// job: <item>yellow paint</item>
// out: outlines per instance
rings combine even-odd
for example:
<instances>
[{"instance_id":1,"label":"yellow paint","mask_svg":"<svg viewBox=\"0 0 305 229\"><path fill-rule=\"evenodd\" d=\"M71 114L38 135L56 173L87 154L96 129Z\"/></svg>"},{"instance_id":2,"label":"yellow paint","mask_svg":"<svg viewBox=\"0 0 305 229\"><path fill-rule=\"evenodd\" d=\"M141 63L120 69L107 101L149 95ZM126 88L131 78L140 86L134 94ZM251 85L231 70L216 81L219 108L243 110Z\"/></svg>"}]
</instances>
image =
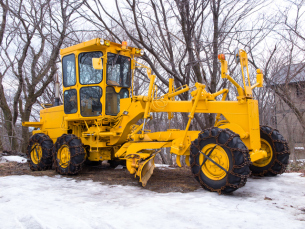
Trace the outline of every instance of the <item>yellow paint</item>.
<instances>
[{"instance_id":1,"label":"yellow paint","mask_svg":"<svg viewBox=\"0 0 305 229\"><path fill-rule=\"evenodd\" d=\"M31 161L35 164L39 164L40 160L41 162L42 156L42 148L40 144L39 143L35 143L32 145L31 152Z\"/></svg>"},{"instance_id":2,"label":"yellow paint","mask_svg":"<svg viewBox=\"0 0 305 229\"><path fill-rule=\"evenodd\" d=\"M231 130L236 133L239 133L241 139L244 139L249 137L249 133L245 132L238 124L234 123L224 123L222 126L222 123L219 123L219 125L215 125L218 127L222 129L226 129L226 128Z\"/></svg>"},{"instance_id":3,"label":"yellow paint","mask_svg":"<svg viewBox=\"0 0 305 229\"><path fill-rule=\"evenodd\" d=\"M271 146L265 139L261 139L261 149L265 152L267 152L267 158L266 156L258 160L253 161L253 165L259 167L263 167L267 165L271 162L273 155L273 151Z\"/></svg>"},{"instance_id":4,"label":"yellow paint","mask_svg":"<svg viewBox=\"0 0 305 229\"><path fill-rule=\"evenodd\" d=\"M70 154L70 150L68 146L66 145L62 145L58 151L57 154L57 158L59 161L59 165L63 168L67 168L70 162L71 155Z\"/></svg>"},{"instance_id":5,"label":"yellow paint","mask_svg":"<svg viewBox=\"0 0 305 229\"><path fill-rule=\"evenodd\" d=\"M264 150L257 150L253 151L250 151L250 156L251 160L253 163L259 160L263 159L267 157L267 152Z\"/></svg>"},{"instance_id":6,"label":"yellow paint","mask_svg":"<svg viewBox=\"0 0 305 229\"><path fill-rule=\"evenodd\" d=\"M155 155L152 156L152 157L147 160L140 163L136 174L139 178L140 183L141 182L143 187L145 187L147 183L147 182L151 176L153 172L155 165L154 161Z\"/></svg>"},{"instance_id":7,"label":"yellow paint","mask_svg":"<svg viewBox=\"0 0 305 229\"><path fill-rule=\"evenodd\" d=\"M95 69L102 70L103 69L102 60L99 58L92 58L92 64L94 68Z\"/></svg>"},{"instance_id":8,"label":"yellow paint","mask_svg":"<svg viewBox=\"0 0 305 229\"><path fill-rule=\"evenodd\" d=\"M202 154L200 154L199 159L199 164L203 166L200 167L202 171L209 179L214 180L220 180L224 178L227 175L226 171L228 171L229 171L229 160L228 156L226 152L222 147L218 145L215 148L215 144L209 144L205 146L204 146L201 152L207 155L209 154L211 150L213 150L209 157L215 162L221 166L226 170L225 171L217 166L216 164L209 160L206 160L204 164L202 165L205 158Z\"/></svg>"},{"instance_id":9,"label":"yellow paint","mask_svg":"<svg viewBox=\"0 0 305 229\"><path fill-rule=\"evenodd\" d=\"M178 155L176 157L176 163L180 168L181 166L181 157L182 156Z\"/></svg>"},{"instance_id":10,"label":"yellow paint","mask_svg":"<svg viewBox=\"0 0 305 229\"><path fill-rule=\"evenodd\" d=\"M27 127L31 127L40 128L43 124L43 122L22 122L22 125Z\"/></svg>"},{"instance_id":11,"label":"yellow paint","mask_svg":"<svg viewBox=\"0 0 305 229\"><path fill-rule=\"evenodd\" d=\"M144 53L136 47L122 47L122 44L114 43L100 38L96 38L61 50L61 57L73 54L75 58L75 69L76 81L75 85L63 88L63 93L68 90L75 89L77 93L75 100L77 104L77 111L72 114L65 114L63 105L49 108L45 108L40 111L40 122L24 122L23 126L30 126L40 128L32 133L46 133L54 142L64 134L73 134L80 138L87 150L88 160L95 161L119 159L127 160L127 169L132 173L139 174L139 165L159 149L167 147L171 147L171 153L176 154L178 160L180 156L185 156L187 165L189 159L191 142L197 138L201 130L188 130L196 113L216 113L215 127L228 128L239 135L250 151L251 159L256 161L265 158L268 147L261 147L259 124L258 102L252 98L252 90L256 87L261 87L263 83L263 73L257 69L257 83L251 86L249 76L247 54L243 50L239 51L242 73L243 87L227 73L228 67L225 58L221 58L221 77L227 79L236 87L238 94L235 101L226 101L229 89L225 88L214 93L207 92L204 84L196 83L193 88L186 85L176 88L173 78L169 80L169 92L162 96L157 95L157 88L155 82L156 76L152 74L152 70L134 59ZM133 73L136 68L146 68L149 84L148 91L143 95L134 95L130 98L121 99L119 104L120 110L117 115L106 115L107 87L112 87L117 94L124 88L128 89L129 94L133 94L132 90L133 85L127 88L107 82L107 53L124 56L130 58L130 81L133 81ZM158 132L151 132L146 124L148 120L153 118L152 113L162 113L168 113L169 120L173 118L175 113L182 112L189 114L189 119L185 129L177 130L170 129L170 121L168 131ZM104 54L100 57L93 60L93 67L101 70L102 78L101 83L80 85L78 60L80 53L99 51ZM93 87L101 87L102 93L100 100L102 107L100 115L87 117L82 116L80 102L80 90L85 87ZM177 101L174 97L189 91L192 98L187 101ZM66 149L62 147L61 159L64 165L68 159ZM214 173L206 168L207 172L216 180L223 176L220 172ZM148 174L152 173L152 166L148 166ZM218 149L218 154L223 155L222 150ZM142 119L142 124L136 124Z\"/></svg>"},{"instance_id":12,"label":"yellow paint","mask_svg":"<svg viewBox=\"0 0 305 229\"><path fill-rule=\"evenodd\" d=\"M190 166L190 157L191 156L187 155L185 157L185 162L187 166Z\"/></svg>"},{"instance_id":13,"label":"yellow paint","mask_svg":"<svg viewBox=\"0 0 305 229\"><path fill-rule=\"evenodd\" d=\"M99 145L100 147L98 148L93 148L90 150L88 160L92 161L96 161L111 160L111 148L109 148L101 147L101 145Z\"/></svg>"}]
</instances>

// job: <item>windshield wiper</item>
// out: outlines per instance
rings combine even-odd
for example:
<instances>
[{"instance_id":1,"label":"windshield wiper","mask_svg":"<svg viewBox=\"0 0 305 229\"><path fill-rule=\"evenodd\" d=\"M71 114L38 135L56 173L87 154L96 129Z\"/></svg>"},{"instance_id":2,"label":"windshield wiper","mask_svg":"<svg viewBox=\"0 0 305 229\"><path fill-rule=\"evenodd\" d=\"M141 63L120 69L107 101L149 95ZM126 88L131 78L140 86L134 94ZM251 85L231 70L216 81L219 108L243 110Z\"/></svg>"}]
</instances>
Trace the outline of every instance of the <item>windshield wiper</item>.
<instances>
[{"instance_id":1,"label":"windshield wiper","mask_svg":"<svg viewBox=\"0 0 305 229\"><path fill-rule=\"evenodd\" d=\"M116 62L120 53L119 51L114 58L112 62L112 69L113 67L113 66Z\"/></svg>"}]
</instances>

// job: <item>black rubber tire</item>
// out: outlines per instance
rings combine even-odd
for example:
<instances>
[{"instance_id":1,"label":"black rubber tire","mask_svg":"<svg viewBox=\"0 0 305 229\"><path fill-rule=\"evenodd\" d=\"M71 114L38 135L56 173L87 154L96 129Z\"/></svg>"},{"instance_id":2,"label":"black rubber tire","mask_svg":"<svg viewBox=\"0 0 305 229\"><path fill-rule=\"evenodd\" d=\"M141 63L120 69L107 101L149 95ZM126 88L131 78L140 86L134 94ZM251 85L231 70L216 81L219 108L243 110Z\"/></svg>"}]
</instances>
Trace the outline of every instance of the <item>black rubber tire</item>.
<instances>
[{"instance_id":1,"label":"black rubber tire","mask_svg":"<svg viewBox=\"0 0 305 229\"><path fill-rule=\"evenodd\" d=\"M27 149L27 156L29 159L29 165L31 170L34 171L40 171L50 169L52 168L52 152L53 142L50 137L42 133L38 133L36 134L35 134L30 138L29 143ZM35 164L32 159L31 155L32 147L35 143L37 143L41 146L42 150L42 157L38 163L39 164Z\"/></svg>"},{"instance_id":2,"label":"black rubber tire","mask_svg":"<svg viewBox=\"0 0 305 229\"><path fill-rule=\"evenodd\" d=\"M80 139L76 136L72 134L65 134L60 137L59 137L54 145L53 150L53 160L54 166L56 170L59 174L65 175L69 175L76 174L80 172L82 168L86 158L86 154L82 143ZM60 161L57 157L58 150L64 145L67 145L69 149L70 155L70 160L67 167L63 167L60 163Z\"/></svg>"},{"instance_id":3,"label":"black rubber tire","mask_svg":"<svg viewBox=\"0 0 305 229\"><path fill-rule=\"evenodd\" d=\"M272 158L269 164L263 167L259 167L252 164L250 167L251 170L253 175L258 176L277 176L275 175L284 173L289 162L289 147L287 142L284 138L279 132L279 131L268 126L261 126L260 128L260 132L261 138L265 140L269 143L272 148L273 152Z\"/></svg>"},{"instance_id":4,"label":"black rubber tire","mask_svg":"<svg viewBox=\"0 0 305 229\"><path fill-rule=\"evenodd\" d=\"M195 178L201 185L205 189L209 191L216 192L220 194L225 194L230 193L245 185L247 179L250 175L251 172L249 168L250 163L249 151L248 149L237 134L228 129L220 129L216 127L212 127L201 132L196 140L192 142L190 153L190 158L191 170ZM229 169L226 176L220 180L213 180L207 177L203 172L200 165L199 160L200 152L207 144L217 144L224 149L227 154L229 161Z\"/></svg>"}]
</instances>

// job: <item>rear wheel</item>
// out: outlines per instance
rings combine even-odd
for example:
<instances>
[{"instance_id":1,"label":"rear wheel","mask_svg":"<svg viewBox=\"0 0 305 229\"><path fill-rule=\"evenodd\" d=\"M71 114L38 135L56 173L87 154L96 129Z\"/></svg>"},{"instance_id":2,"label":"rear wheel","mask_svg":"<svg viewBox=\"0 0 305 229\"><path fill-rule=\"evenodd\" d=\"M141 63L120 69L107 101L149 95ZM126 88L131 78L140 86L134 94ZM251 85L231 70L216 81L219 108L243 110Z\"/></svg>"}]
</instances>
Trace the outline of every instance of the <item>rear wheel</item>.
<instances>
[{"instance_id":1,"label":"rear wheel","mask_svg":"<svg viewBox=\"0 0 305 229\"><path fill-rule=\"evenodd\" d=\"M81 171L83 165L85 161L85 158L86 154L84 148L80 139L76 136L72 134L65 134L60 137L59 137L54 145L53 150L53 159L55 168L57 172L64 175L68 175L75 174Z\"/></svg>"},{"instance_id":2,"label":"rear wheel","mask_svg":"<svg viewBox=\"0 0 305 229\"><path fill-rule=\"evenodd\" d=\"M27 148L27 155L29 159L29 161L30 169L34 171L39 171L44 170L51 169L52 165L52 152L53 142L50 138L50 137L42 133L37 133L39 134L35 134L30 138L28 147Z\"/></svg>"},{"instance_id":3,"label":"rear wheel","mask_svg":"<svg viewBox=\"0 0 305 229\"><path fill-rule=\"evenodd\" d=\"M249 151L237 134L227 129L221 129L214 127L205 130L199 134L198 138L191 144L191 153L190 157L191 169L194 176L204 189L211 191L215 191L219 193L230 193L243 186L244 186L250 174L249 164L250 165Z\"/></svg>"},{"instance_id":4,"label":"rear wheel","mask_svg":"<svg viewBox=\"0 0 305 229\"><path fill-rule=\"evenodd\" d=\"M261 148L267 152L267 157L257 161L253 163L250 167L253 175L260 176L274 176L278 174L281 174L285 171L289 161L289 149L287 141L284 138L278 131L268 126L261 126L260 128L261 144Z\"/></svg>"}]
</instances>

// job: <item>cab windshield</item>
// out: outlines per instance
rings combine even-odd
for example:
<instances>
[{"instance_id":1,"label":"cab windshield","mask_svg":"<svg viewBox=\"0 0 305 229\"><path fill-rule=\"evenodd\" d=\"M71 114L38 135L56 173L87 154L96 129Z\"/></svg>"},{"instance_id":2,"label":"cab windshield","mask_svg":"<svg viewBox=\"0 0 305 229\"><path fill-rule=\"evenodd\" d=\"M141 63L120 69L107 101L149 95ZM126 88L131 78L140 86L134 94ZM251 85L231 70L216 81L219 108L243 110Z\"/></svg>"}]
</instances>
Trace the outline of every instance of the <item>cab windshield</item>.
<instances>
[{"instance_id":1,"label":"cab windshield","mask_svg":"<svg viewBox=\"0 0 305 229\"><path fill-rule=\"evenodd\" d=\"M110 85L122 87L130 87L131 81L131 67L130 65L131 61L130 57L127 57L120 55L112 53L108 53L107 56L107 85Z\"/></svg>"},{"instance_id":2,"label":"cab windshield","mask_svg":"<svg viewBox=\"0 0 305 229\"><path fill-rule=\"evenodd\" d=\"M99 52L90 52L80 53L78 57L79 63L79 72L80 84L86 85L89 84L98 84L102 81L103 77L103 71L101 70L94 69L92 65L92 58L98 58L104 55L102 54L104 53L97 51Z\"/></svg>"}]
</instances>

